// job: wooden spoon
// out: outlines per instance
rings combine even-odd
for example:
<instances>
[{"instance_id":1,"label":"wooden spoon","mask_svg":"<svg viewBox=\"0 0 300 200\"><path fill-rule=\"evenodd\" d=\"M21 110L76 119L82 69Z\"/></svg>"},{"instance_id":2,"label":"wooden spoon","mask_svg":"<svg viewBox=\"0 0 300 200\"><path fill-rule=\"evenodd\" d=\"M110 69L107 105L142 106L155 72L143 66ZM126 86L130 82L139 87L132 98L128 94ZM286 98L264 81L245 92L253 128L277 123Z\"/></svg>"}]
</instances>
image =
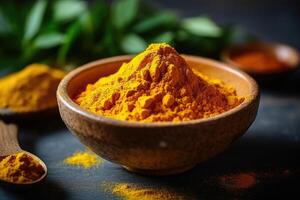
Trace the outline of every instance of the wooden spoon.
<instances>
[{"instance_id":1,"label":"wooden spoon","mask_svg":"<svg viewBox=\"0 0 300 200\"><path fill-rule=\"evenodd\" d=\"M39 158L33 154L30 153L21 149L18 142L17 135L18 129L17 131L17 126L13 124L6 124L2 121L0 121L0 157L4 157L22 152L24 152L35 160L42 166L44 170L44 174L39 178L38 179L31 182L20 183L16 182L11 182L9 183L20 184L31 184L36 183L40 181L46 177L47 173L47 168L44 162ZM0 176L0 180L7 182L9 182L5 180L2 180ZM2 160L1 158L0 161Z\"/></svg>"}]
</instances>

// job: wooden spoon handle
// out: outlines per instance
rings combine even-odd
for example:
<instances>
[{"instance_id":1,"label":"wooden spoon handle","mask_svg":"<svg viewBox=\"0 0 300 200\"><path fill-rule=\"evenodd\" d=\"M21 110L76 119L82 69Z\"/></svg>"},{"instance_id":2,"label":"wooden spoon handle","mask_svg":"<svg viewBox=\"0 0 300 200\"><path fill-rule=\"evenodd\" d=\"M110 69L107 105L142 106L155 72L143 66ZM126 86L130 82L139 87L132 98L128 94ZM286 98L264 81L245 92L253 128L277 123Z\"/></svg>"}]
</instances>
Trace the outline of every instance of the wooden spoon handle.
<instances>
[{"instance_id":1,"label":"wooden spoon handle","mask_svg":"<svg viewBox=\"0 0 300 200\"><path fill-rule=\"evenodd\" d=\"M22 151L19 145L17 137L17 126L13 124L9 124L9 125L6 124L2 121L0 121L0 156L4 156L16 153L17 152Z\"/></svg>"}]
</instances>

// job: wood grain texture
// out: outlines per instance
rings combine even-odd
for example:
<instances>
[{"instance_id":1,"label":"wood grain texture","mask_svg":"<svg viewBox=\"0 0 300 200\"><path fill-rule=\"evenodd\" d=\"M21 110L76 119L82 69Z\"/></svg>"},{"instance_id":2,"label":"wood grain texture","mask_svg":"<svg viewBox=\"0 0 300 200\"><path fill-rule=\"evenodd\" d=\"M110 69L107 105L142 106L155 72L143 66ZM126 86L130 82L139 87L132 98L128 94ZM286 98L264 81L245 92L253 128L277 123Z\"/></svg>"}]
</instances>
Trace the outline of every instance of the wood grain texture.
<instances>
[{"instance_id":1,"label":"wood grain texture","mask_svg":"<svg viewBox=\"0 0 300 200\"><path fill-rule=\"evenodd\" d=\"M18 142L17 135L18 130L16 125L10 124L6 124L2 121L0 121L0 156L5 156L16 153L20 151L22 151L20 147Z\"/></svg>"}]
</instances>

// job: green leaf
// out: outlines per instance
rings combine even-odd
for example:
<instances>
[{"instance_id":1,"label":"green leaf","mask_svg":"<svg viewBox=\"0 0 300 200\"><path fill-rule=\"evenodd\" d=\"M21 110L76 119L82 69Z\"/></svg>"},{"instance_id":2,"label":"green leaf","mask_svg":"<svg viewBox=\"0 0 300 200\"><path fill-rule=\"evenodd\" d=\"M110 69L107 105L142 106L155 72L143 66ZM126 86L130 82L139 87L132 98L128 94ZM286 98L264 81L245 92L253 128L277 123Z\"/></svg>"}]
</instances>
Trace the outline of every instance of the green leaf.
<instances>
[{"instance_id":1,"label":"green leaf","mask_svg":"<svg viewBox=\"0 0 300 200\"><path fill-rule=\"evenodd\" d=\"M93 31L93 29L94 29L92 20L91 15L89 12L85 12L80 18L79 20L81 24L81 28L82 27L84 32L86 33L90 33L90 35Z\"/></svg>"},{"instance_id":2,"label":"green leaf","mask_svg":"<svg viewBox=\"0 0 300 200\"><path fill-rule=\"evenodd\" d=\"M24 28L26 20L29 14L30 9L34 6L34 2L26 3L21 5L12 0L13 1L4 1L0 3L0 8L4 17L6 22L9 23L10 28L10 32L6 35L9 36L8 40L10 40L9 43L18 43L18 45L14 45L20 47L22 46L21 40L22 41L24 37Z\"/></svg>"},{"instance_id":3,"label":"green leaf","mask_svg":"<svg viewBox=\"0 0 300 200\"><path fill-rule=\"evenodd\" d=\"M69 27L65 35L63 44L59 50L58 55L58 63L62 65L64 65L66 60L66 57L72 45L75 41L81 30L81 24L78 22L76 22L69 26Z\"/></svg>"},{"instance_id":4,"label":"green leaf","mask_svg":"<svg viewBox=\"0 0 300 200\"><path fill-rule=\"evenodd\" d=\"M184 41L189 39L190 38L190 34L183 30L179 30L176 34L176 39L179 41Z\"/></svg>"},{"instance_id":5,"label":"green leaf","mask_svg":"<svg viewBox=\"0 0 300 200\"><path fill-rule=\"evenodd\" d=\"M229 26L225 27L223 29L224 34L223 41L225 44L238 43L243 43L251 41L253 38L254 40L253 35L252 35L248 32L247 31L244 27L234 26L236 27Z\"/></svg>"},{"instance_id":6,"label":"green leaf","mask_svg":"<svg viewBox=\"0 0 300 200\"><path fill-rule=\"evenodd\" d=\"M112 8L112 21L116 28L121 29L122 29L129 25L135 18L137 16L139 4L139 0L120 0L116 1Z\"/></svg>"},{"instance_id":7,"label":"green leaf","mask_svg":"<svg viewBox=\"0 0 300 200\"><path fill-rule=\"evenodd\" d=\"M103 57L104 56L106 57L119 54L120 52L120 47L119 49L120 44L120 40L119 36L117 32L110 21L107 22L109 23L106 23L105 31L102 40L96 46L96 52L101 53Z\"/></svg>"},{"instance_id":8,"label":"green leaf","mask_svg":"<svg viewBox=\"0 0 300 200\"><path fill-rule=\"evenodd\" d=\"M132 54L141 52L142 51L147 47L147 43L139 36L135 34L128 34L128 35L124 37L121 43L122 50L126 53Z\"/></svg>"},{"instance_id":9,"label":"green leaf","mask_svg":"<svg viewBox=\"0 0 300 200\"><path fill-rule=\"evenodd\" d=\"M206 17L195 17L193 18L187 18L182 21L182 28L190 33L191 33L198 36L211 37L218 37L222 35L222 30L210 19Z\"/></svg>"},{"instance_id":10,"label":"green leaf","mask_svg":"<svg viewBox=\"0 0 300 200\"><path fill-rule=\"evenodd\" d=\"M154 29L159 28L163 26L170 26L174 25L177 21L177 16L170 12L162 12L146 18L133 27L133 29L135 32L142 33L153 30Z\"/></svg>"},{"instance_id":11,"label":"green leaf","mask_svg":"<svg viewBox=\"0 0 300 200\"><path fill-rule=\"evenodd\" d=\"M101 28L106 21L106 17L107 17L110 11L109 12L110 7L102 0L96 0L92 5L90 11L90 13L94 29L96 29Z\"/></svg>"},{"instance_id":12,"label":"green leaf","mask_svg":"<svg viewBox=\"0 0 300 200\"><path fill-rule=\"evenodd\" d=\"M61 27L60 24L59 24L55 21L51 19L47 20L47 22L43 24L43 26L39 32L39 34L53 33L60 32Z\"/></svg>"},{"instance_id":13,"label":"green leaf","mask_svg":"<svg viewBox=\"0 0 300 200\"><path fill-rule=\"evenodd\" d=\"M38 48L43 49L51 48L59 45L63 43L64 39L64 34L58 33L47 33L49 34L44 34L37 37L34 42L34 47Z\"/></svg>"},{"instance_id":14,"label":"green leaf","mask_svg":"<svg viewBox=\"0 0 300 200\"><path fill-rule=\"evenodd\" d=\"M70 21L82 15L87 9L87 4L85 1L73 0L59 0L61 1L57 1L54 6L54 19L61 22L65 22Z\"/></svg>"},{"instance_id":15,"label":"green leaf","mask_svg":"<svg viewBox=\"0 0 300 200\"><path fill-rule=\"evenodd\" d=\"M175 37L173 32L168 31L163 33L162 33L158 35L151 40L152 43L166 43L170 44L173 43L174 39L174 37Z\"/></svg>"},{"instance_id":16,"label":"green leaf","mask_svg":"<svg viewBox=\"0 0 300 200\"><path fill-rule=\"evenodd\" d=\"M19 59L16 59L16 57L12 57L6 56L4 57L0 56L0 70L4 70L5 69L10 70L7 68L12 68L17 66L19 63L20 65L20 63Z\"/></svg>"},{"instance_id":17,"label":"green leaf","mask_svg":"<svg viewBox=\"0 0 300 200\"><path fill-rule=\"evenodd\" d=\"M2 34L6 34L11 32L11 27L8 21L3 14L1 10L0 11L0 35Z\"/></svg>"},{"instance_id":18,"label":"green leaf","mask_svg":"<svg viewBox=\"0 0 300 200\"><path fill-rule=\"evenodd\" d=\"M28 16L26 20L25 27L24 41L27 41L33 38L38 32L41 26L44 14L45 14L47 2L46 0L38 0L30 11Z\"/></svg>"}]
</instances>

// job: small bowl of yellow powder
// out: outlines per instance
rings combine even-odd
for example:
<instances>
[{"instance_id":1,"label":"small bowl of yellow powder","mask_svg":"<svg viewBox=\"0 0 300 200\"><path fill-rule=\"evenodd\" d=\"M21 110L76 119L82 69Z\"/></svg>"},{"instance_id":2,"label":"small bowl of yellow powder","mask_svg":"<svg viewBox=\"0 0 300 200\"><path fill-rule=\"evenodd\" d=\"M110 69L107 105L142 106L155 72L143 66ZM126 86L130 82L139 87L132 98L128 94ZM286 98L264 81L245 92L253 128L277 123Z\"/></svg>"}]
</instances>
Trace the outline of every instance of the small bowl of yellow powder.
<instances>
[{"instance_id":1,"label":"small bowl of yellow powder","mask_svg":"<svg viewBox=\"0 0 300 200\"><path fill-rule=\"evenodd\" d=\"M4 77L0 77L0 117L7 119L17 120L20 119L28 119L34 117L40 117L44 115L48 115L56 112L57 108L56 91L59 83L66 73L58 69L54 69L42 64L33 64L26 67L22 70Z\"/></svg>"},{"instance_id":2,"label":"small bowl of yellow powder","mask_svg":"<svg viewBox=\"0 0 300 200\"><path fill-rule=\"evenodd\" d=\"M259 93L257 83L246 74L213 60L193 56L181 55L173 48L166 44L152 44L147 49L136 56L122 56L104 59L87 64L73 71L66 76L59 85L57 93L60 112L62 118L71 131L77 135L83 143L103 158L119 164L129 170L146 174L159 175L172 174L182 172L211 157L221 152L234 140L244 133L254 120L257 112L259 101Z\"/></svg>"}]
</instances>

